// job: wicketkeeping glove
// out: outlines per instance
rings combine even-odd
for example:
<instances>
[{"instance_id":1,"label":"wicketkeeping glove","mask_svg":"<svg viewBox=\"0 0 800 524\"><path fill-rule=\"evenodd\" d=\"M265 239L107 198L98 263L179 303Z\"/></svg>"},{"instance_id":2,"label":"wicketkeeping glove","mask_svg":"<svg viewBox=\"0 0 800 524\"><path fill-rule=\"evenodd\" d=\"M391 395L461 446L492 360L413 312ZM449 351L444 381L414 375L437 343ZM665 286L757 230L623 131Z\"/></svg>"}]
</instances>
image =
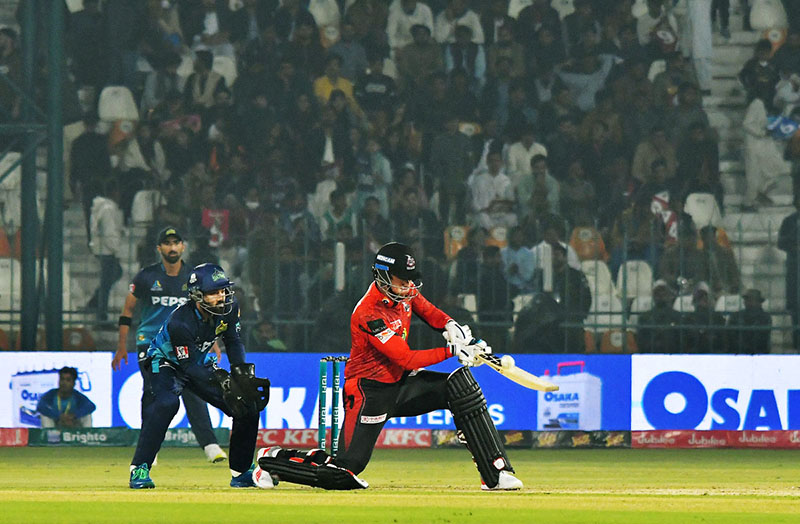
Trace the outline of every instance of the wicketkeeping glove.
<instances>
[{"instance_id":1,"label":"wicketkeeping glove","mask_svg":"<svg viewBox=\"0 0 800 524\"><path fill-rule=\"evenodd\" d=\"M244 417L250 412L251 408L255 409L254 404L246 399L244 393L236 382L232 379L230 374L224 369L218 368L214 370L214 378L219 384L221 388L223 398L234 418Z\"/></svg>"},{"instance_id":2,"label":"wicketkeeping glove","mask_svg":"<svg viewBox=\"0 0 800 524\"><path fill-rule=\"evenodd\" d=\"M492 348L487 345L485 341L473 339L467 344L458 343L449 345L449 347L454 356L458 357L460 364L469 367L478 366L483 363L478 357L480 354L492 354Z\"/></svg>"},{"instance_id":3,"label":"wicketkeeping glove","mask_svg":"<svg viewBox=\"0 0 800 524\"><path fill-rule=\"evenodd\" d=\"M262 411L268 403L270 392L270 383L269 379L256 377L254 373L254 364L250 363L231 365L231 374L234 380L242 390L246 399L254 403L257 412Z\"/></svg>"},{"instance_id":4,"label":"wicketkeeping glove","mask_svg":"<svg viewBox=\"0 0 800 524\"><path fill-rule=\"evenodd\" d=\"M446 323L444 333L443 331L443 336L449 344L462 344L464 345L469 344L473 337L472 338L471 330L468 325L461 325L456 321L451 319Z\"/></svg>"}]
</instances>

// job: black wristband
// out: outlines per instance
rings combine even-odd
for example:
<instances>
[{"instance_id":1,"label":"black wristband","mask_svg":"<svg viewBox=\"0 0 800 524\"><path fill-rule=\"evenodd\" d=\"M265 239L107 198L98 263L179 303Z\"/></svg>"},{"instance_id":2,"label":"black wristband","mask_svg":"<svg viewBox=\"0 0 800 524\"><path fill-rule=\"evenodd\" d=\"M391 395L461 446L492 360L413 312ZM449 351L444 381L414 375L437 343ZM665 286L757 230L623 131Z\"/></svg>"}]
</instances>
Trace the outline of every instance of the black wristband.
<instances>
[{"instance_id":1,"label":"black wristband","mask_svg":"<svg viewBox=\"0 0 800 524\"><path fill-rule=\"evenodd\" d=\"M132 318L129 316L125 316L121 315L119 318L118 325L121 326L131 326L132 322Z\"/></svg>"}]
</instances>

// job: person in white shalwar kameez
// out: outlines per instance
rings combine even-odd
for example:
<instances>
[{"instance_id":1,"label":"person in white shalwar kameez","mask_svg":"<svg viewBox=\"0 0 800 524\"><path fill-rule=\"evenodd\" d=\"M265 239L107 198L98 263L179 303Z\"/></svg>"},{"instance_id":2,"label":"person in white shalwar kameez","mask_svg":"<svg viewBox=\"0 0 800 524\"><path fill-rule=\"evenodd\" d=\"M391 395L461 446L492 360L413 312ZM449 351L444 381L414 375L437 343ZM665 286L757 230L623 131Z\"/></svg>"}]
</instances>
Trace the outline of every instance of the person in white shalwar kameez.
<instances>
[{"instance_id":1,"label":"person in white shalwar kameez","mask_svg":"<svg viewBox=\"0 0 800 524\"><path fill-rule=\"evenodd\" d=\"M751 207L758 205L770 204L771 200L767 195L777 182L779 177L789 175L791 170L790 164L784 160L781 147L778 141L770 136L767 131L768 109L764 100L771 100L773 93L765 90L757 93L747 109L743 123L745 134L745 148L744 155L747 186L744 205Z\"/></svg>"}]
</instances>

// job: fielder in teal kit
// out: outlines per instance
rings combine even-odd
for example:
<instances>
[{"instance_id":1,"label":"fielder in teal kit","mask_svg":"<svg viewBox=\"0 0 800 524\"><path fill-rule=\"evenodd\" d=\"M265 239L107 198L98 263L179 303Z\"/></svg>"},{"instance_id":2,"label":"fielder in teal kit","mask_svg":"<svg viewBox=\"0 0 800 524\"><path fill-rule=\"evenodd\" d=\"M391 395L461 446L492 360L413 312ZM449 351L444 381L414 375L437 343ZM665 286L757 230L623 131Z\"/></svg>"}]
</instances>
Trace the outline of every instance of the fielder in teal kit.
<instances>
[{"instance_id":1,"label":"fielder in teal kit","mask_svg":"<svg viewBox=\"0 0 800 524\"><path fill-rule=\"evenodd\" d=\"M253 364L245 363L245 349L240 338L239 307L233 296L232 284L220 266L213 264L201 264L190 272L188 280L188 293L190 301L172 311L151 342L142 366L145 390L142 401L143 420L138 443L131 465L130 487L135 489L155 487L148 473L163 441L170 422L178 410L179 397L186 388L233 418L233 423L230 441L229 463L232 475L230 486L235 487L255 487L257 470L253 462L260 412L266 406L269 396L269 380L255 377ZM216 359L209 357L209 352L218 337L222 338L231 368L231 373L216 366Z\"/></svg>"}]
</instances>

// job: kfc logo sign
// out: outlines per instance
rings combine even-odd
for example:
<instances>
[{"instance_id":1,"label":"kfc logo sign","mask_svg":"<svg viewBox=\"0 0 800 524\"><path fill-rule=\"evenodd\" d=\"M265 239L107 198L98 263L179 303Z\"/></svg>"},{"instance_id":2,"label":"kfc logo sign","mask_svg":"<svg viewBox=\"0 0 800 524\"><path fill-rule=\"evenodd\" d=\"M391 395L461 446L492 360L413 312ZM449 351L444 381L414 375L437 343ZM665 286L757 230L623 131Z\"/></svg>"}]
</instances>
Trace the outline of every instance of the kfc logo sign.
<instances>
[{"instance_id":1,"label":"kfc logo sign","mask_svg":"<svg viewBox=\"0 0 800 524\"><path fill-rule=\"evenodd\" d=\"M432 432L428 429L384 429L381 433L376 444L376 448L424 448L431 447L432 443Z\"/></svg>"}]
</instances>

